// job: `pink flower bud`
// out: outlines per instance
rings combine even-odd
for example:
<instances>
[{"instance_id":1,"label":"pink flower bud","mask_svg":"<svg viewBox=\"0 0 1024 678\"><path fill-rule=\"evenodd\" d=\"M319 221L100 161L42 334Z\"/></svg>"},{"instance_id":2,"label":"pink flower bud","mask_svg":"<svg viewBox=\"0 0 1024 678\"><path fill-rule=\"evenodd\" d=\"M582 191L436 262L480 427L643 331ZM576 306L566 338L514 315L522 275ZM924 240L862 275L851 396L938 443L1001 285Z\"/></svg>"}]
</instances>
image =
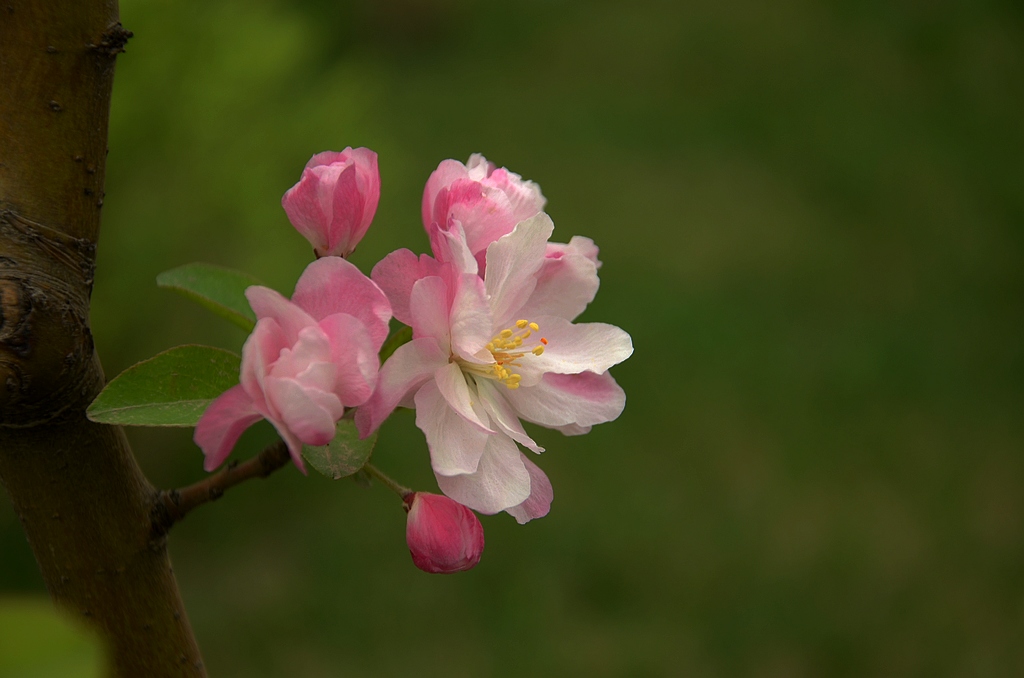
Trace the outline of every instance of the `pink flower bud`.
<instances>
[{"instance_id":1,"label":"pink flower bud","mask_svg":"<svg viewBox=\"0 0 1024 678\"><path fill-rule=\"evenodd\" d=\"M366 232L375 214L380 195L380 181L376 153L366 148L347 148L340 153L328 151L313 156L306 166L299 182L286 192L282 199L282 205L291 223L312 245L317 256L346 256L354 250Z\"/></svg>"},{"instance_id":2,"label":"pink flower bud","mask_svg":"<svg viewBox=\"0 0 1024 678\"><path fill-rule=\"evenodd\" d=\"M471 569L479 562L484 546L484 534L481 524L472 511L465 506L445 496L428 493L414 493L406 499L408 514L406 537L414 564L420 569L430 573L452 573Z\"/></svg>"}]
</instances>

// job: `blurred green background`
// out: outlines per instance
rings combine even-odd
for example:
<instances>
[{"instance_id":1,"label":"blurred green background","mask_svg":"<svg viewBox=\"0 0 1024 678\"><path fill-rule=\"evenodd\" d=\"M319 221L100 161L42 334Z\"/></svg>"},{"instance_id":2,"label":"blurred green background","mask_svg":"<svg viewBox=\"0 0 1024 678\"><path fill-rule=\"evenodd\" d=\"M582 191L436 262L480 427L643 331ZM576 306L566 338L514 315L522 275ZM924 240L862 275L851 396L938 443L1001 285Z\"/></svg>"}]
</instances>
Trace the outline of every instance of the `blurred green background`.
<instances>
[{"instance_id":1,"label":"blurred green background","mask_svg":"<svg viewBox=\"0 0 1024 678\"><path fill-rule=\"evenodd\" d=\"M289 225L278 202L313 152L363 145L379 152L383 190L376 221L352 260L366 271L393 248L428 249L418 214L423 183L440 160L478 152L542 185L559 241L587 234L602 248L602 290L582 319L617 323L632 334L637 353L613 372L629 396L622 418L575 439L532 428L548 451L539 461L556 488L551 515L520 528L507 514L483 518L488 544L480 567L453 577L430 576L413 568L404 541L404 514L389 491L287 470L236 489L174 529L169 548L211 676L1024 676L1024 9L1013 1L702 3L540 0L506 3L411 0L204 1L122 0L122 20L136 34L117 64L103 230L91 317L107 376L172 345L195 342L239 349L243 333L153 284L156 273L196 259L241 268L288 294L310 257L309 246ZM204 476L190 430L130 430L140 462L157 486L178 486ZM434 490L424 441L407 414L386 424L374 461L407 485ZM0 590L21 595L43 590L32 556L6 498L0 504ZM273 435L266 425L245 436L238 456L251 455Z\"/></svg>"}]
</instances>

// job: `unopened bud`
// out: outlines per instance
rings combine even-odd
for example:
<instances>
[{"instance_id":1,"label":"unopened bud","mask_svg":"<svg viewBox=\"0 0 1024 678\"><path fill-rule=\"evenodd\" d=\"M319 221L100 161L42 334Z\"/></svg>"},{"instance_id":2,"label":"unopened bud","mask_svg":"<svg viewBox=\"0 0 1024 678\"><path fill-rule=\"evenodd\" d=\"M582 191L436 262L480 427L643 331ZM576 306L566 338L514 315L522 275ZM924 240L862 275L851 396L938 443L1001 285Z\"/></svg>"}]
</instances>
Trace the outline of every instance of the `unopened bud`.
<instances>
[{"instance_id":1,"label":"unopened bud","mask_svg":"<svg viewBox=\"0 0 1024 678\"><path fill-rule=\"evenodd\" d=\"M376 153L366 148L347 148L341 152L325 152L315 155L307 164L299 182L286 192L282 199L282 205L294 227L311 243L317 256L346 256L354 250L366 232L375 214L380 196L380 181Z\"/></svg>"},{"instance_id":2,"label":"unopened bud","mask_svg":"<svg viewBox=\"0 0 1024 678\"><path fill-rule=\"evenodd\" d=\"M484 535L482 526L473 512L465 506L445 496L418 492L407 497L408 515L406 537L414 564L420 569L430 573L452 573L471 569L479 562L484 546Z\"/></svg>"}]
</instances>

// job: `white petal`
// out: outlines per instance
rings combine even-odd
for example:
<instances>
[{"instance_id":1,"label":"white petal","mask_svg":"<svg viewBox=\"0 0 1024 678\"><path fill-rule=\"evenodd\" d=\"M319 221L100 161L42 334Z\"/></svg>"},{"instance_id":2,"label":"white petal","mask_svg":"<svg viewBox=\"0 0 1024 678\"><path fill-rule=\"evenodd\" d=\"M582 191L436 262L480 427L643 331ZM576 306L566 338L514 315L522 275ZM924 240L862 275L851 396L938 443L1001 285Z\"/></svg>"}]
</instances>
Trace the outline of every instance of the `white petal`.
<instances>
[{"instance_id":1,"label":"white petal","mask_svg":"<svg viewBox=\"0 0 1024 678\"><path fill-rule=\"evenodd\" d=\"M435 474L439 487L449 497L481 513L492 514L522 504L530 495L530 475L523 462L518 448L512 439L502 434L488 435L487 444L475 473L451 476Z\"/></svg>"},{"instance_id":2,"label":"white petal","mask_svg":"<svg viewBox=\"0 0 1024 678\"><path fill-rule=\"evenodd\" d=\"M493 433L487 422L487 416L478 403L474 401L474 396L459 365L455 363L450 363L437 369L434 376L437 387L449 406L463 418L487 433Z\"/></svg>"},{"instance_id":3,"label":"white petal","mask_svg":"<svg viewBox=\"0 0 1024 678\"><path fill-rule=\"evenodd\" d=\"M574 324L563 318L545 316L535 319L541 329L535 334L548 340L544 351L540 356L528 354L518 361L521 366L517 370L522 376L522 385L527 386L536 384L544 373L573 374L588 371L600 374L629 357L633 351L631 338L625 331L615 326L602 323L588 323Z\"/></svg>"},{"instance_id":4,"label":"white petal","mask_svg":"<svg viewBox=\"0 0 1024 678\"><path fill-rule=\"evenodd\" d=\"M539 454L544 451L524 430L515 411L501 392L511 390L506 387L492 380L481 379L476 382L479 398L489 418L505 433L518 443Z\"/></svg>"},{"instance_id":5,"label":"white petal","mask_svg":"<svg viewBox=\"0 0 1024 678\"><path fill-rule=\"evenodd\" d=\"M510 232L487 247L485 279L486 290L490 298L494 321L500 324L509 320L512 314L519 310L529 298L536 285L536 274L543 263L548 239L553 231L553 223L545 213L541 213L520 223Z\"/></svg>"},{"instance_id":6,"label":"white petal","mask_svg":"<svg viewBox=\"0 0 1024 678\"><path fill-rule=\"evenodd\" d=\"M476 471L488 439L499 435L486 433L451 408L434 381L429 381L415 394L416 424L423 432L427 440L433 470L440 476L472 473Z\"/></svg>"},{"instance_id":7,"label":"white petal","mask_svg":"<svg viewBox=\"0 0 1024 678\"><path fill-rule=\"evenodd\" d=\"M537 275L537 286L524 306L519 312L522 317L532 319L538 316L551 315L572 320L582 313L595 296L599 287L596 258L588 256L596 248L589 239L576 236L569 243L557 249L557 256L553 256L551 251L552 245L548 244L548 253Z\"/></svg>"},{"instance_id":8,"label":"white petal","mask_svg":"<svg viewBox=\"0 0 1024 678\"><path fill-rule=\"evenodd\" d=\"M476 275L464 274L457 279L455 296L450 314L451 341L453 352L461 358L475 362L481 362L476 356L492 337L492 319L483 281Z\"/></svg>"},{"instance_id":9,"label":"white petal","mask_svg":"<svg viewBox=\"0 0 1024 678\"><path fill-rule=\"evenodd\" d=\"M430 231L431 248L437 260L444 263L451 263L459 273L478 275L478 264L467 244L466 235L461 224L455 223L447 228L435 228Z\"/></svg>"},{"instance_id":10,"label":"white petal","mask_svg":"<svg viewBox=\"0 0 1024 678\"><path fill-rule=\"evenodd\" d=\"M448 354L441 350L434 339L428 337L413 340L399 347L380 369L376 387L370 399L358 409L355 420L361 436L364 438L378 428L400 402L425 382L433 377L434 371L448 362Z\"/></svg>"},{"instance_id":11,"label":"white petal","mask_svg":"<svg viewBox=\"0 0 1024 678\"><path fill-rule=\"evenodd\" d=\"M621 414L625 404L625 394L608 372L600 375L589 372L573 375L547 374L539 384L510 391L505 396L519 415L528 421L547 427L560 429L568 435L580 434L586 431L564 428L570 426L587 427L613 420Z\"/></svg>"}]
</instances>

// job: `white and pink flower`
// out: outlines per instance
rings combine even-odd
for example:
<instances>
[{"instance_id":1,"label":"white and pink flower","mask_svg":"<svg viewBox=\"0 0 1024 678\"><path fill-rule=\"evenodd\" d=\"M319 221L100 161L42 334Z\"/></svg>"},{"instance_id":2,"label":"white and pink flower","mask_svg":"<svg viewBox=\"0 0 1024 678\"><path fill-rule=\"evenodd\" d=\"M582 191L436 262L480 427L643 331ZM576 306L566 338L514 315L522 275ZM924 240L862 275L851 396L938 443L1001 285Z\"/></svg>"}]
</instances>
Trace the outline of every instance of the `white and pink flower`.
<instances>
[{"instance_id":1,"label":"white and pink flower","mask_svg":"<svg viewBox=\"0 0 1024 678\"><path fill-rule=\"evenodd\" d=\"M377 153L365 148L347 148L340 152L326 151L313 156L304 168L300 181L285 193L282 199L282 205L291 223L312 245L317 256L348 256L356 247L370 226L379 202L380 188Z\"/></svg>"},{"instance_id":2,"label":"white and pink flower","mask_svg":"<svg viewBox=\"0 0 1024 678\"><path fill-rule=\"evenodd\" d=\"M211 403L196 426L194 439L206 456L204 467L210 472L223 463L244 430L260 419L269 419L286 443L296 467L305 472L301 456L302 445L325 445L334 437L336 424L347 408L364 404L372 394L379 369L379 351L388 334L391 307L384 293L352 264L338 257L325 257L310 264L299 279L290 301L274 290L260 286L249 287L245 293L259 321L244 346L239 384L224 393Z\"/></svg>"},{"instance_id":3,"label":"white and pink flower","mask_svg":"<svg viewBox=\"0 0 1024 678\"><path fill-rule=\"evenodd\" d=\"M436 229L447 231L457 223L463 229L470 253L478 259L481 270L485 267L484 253L488 245L510 232L519 222L540 214L546 202L537 183L525 180L504 168L498 169L481 154L473 154L465 165L452 159L442 161L426 182L422 203L422 216L424 225L429 235Z\"/></svg>"},{"instance_id":4,"label":"white and pink flower","mask_svg":"<svg viewBox=\"0 0 1024 678\"><path fill-rule=\"evenodd\" d=\"M375 266L372 277L390 298L395 317L413 328L413 340L399 348L382 367L374 395L357 411L356 422L363 437L375 430L398 405L415 406L417 426L425 433L437 482L446 495L484 514L506 511L522 523L547 514L552 497L551 485L544 474L517 446L539 453L543 451L523 429L520 418L571 435L586 433L593 425L616 419L624 407L625 395L607 370L632 355L631 337L616 326L598 323L575 324L571 322L592 299L597 289L597 249L587 238L573 238L568 245L548 244L554 226L544 212L523 220L485 247L485 269L482 276L462 222L430 234L435 258L399 249Z\"/></svg>"}]
</instances>

